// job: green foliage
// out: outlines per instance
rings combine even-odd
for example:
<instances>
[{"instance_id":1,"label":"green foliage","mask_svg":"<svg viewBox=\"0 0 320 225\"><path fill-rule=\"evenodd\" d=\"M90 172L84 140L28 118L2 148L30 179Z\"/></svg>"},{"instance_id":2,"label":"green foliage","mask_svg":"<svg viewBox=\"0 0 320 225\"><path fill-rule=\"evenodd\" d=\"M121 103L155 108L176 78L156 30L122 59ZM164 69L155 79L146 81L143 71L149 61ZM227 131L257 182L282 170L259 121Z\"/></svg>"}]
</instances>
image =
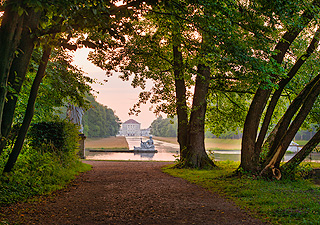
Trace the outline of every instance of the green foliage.
<instances>
[{"instance_id":1,"label":"green foliage","mask_svg":"<svg viewBox=\"0 0 320 225\"><path fill-rule=\"evenodd\" d=\"M248 94L228 93L221 92L215 91L211 91L208 97L208 101L206 119L206 123L207 129L215 135L219 137L227 137L235 133L242 132L238 129L243 126L246 114L249 104L250 100L250 96Z\"/></svg>"},{"instance_id":2,"label":"green foliage","mask_svg":"<svg viewBox=\"0 0 320 225\"><path fill-rule=\"evenodd\" d=\"M95 98L91 95L90 95L86 98L90 101L91 107L91 108L84 113L83 120L84 134L88 137L105 137L114 136L119 132L120 124L119 118L115 115L113 110L97 102L96 102Z\"/></svg>"},{"instance_id":3,"label":"green foliage","mask_svg":"<svg viewBox=\"0 0 320 225\"><path fill-rule=\"evenodd\" d=\"M318 224L320 219L320 210L319 206L320 192L319 186L314 185L308 180L296 180L268 181L250 176L244 176L240 177L234 176L234 170L238 168L239 163L227 161L228 162L216 162L220 169L208 170L180 169L164 168L163 171L171 175L185 179L190 182L195 183L212 191L217 192L224 196L233 200L238 205L251 211L258 217L273 224Z\"/></svg>"},{"instance_id":4,"label":"green foliage","mask_svg":"<svg viewBox=\"0 0 320 225\"><path fill-rule=\"evenodd\" d=\"M75 154L75 153L78 148L79 133L78 129L75 125L70 122L66 121L60 121L58 122L40 122L32 125L30 130L29 135L30 146L34 149L38 149L39 151L50 152L55 152ZM47 146L51 146L50 148Z\"/></svg>"},{"instance_id":5,"label":"green foliage","mask_svg":"<svg viewBox=\"0 0 320 225\"><path fill-rule=\"evenodd\" d=\"M80 162L77 155L79 144L78 128L73 124L67 121L60 121L56 122L41 122L33 125L30 130L29 135L15 166L12 172L3 174L0 178L0 204L9 204L17 201L21 201L36 195L47 194L58 189L62 188L76 176L79 172L83 172L89 170L90 166ZM11 150L8 147L0 157L0 168L2 172Z\"/></svg>"},{"instance_id":6,"label":"green foliage","mask_svg":"<svg viewBox=\"0 0 320 225\"><path fill-rule=\"evenodd\" d=\"M162 117L159 117L151 123L151 132L154 136L165 137L177 137L177 119L176 117L172 119L173 118L167 118L163 119Z\"/></svg>"},{"instance_id":7,"label":"green foliage","mask_svg":"<svg viewBox=\"0 0 320 225\"><path fill-rule=\"evenodd\" d=\"M94 82L92 79L84 75L83 71L72 65L71 64L71 56L57 48L53 52L46 70L46 75L40 85L38 96L35 106L35 111L33 119L33 124L42 121L51 121L57 112L57 109L62 106L67 102L86 108L88 104L85 97L91 90L90 84ZM27 75L20 92L15 112L14 123L21 123L24 117L25 112L31 88L36 72L41 55L40 49L38 49L33 52L33 58L31 61Z\"/></svg>"},{"instance_id":8,"label":"green foliage","mask_svg":"<svg viewBox=\"0 0 320 225\"><path fill-rule=\"evenodd\" d=\"M29 147L25 147L19 157L14 169L11 173L0 176L0 204L8 204L25 200L33 196L47 194L51 192L65 187L75 176L81 172L85 172L91 168L89 165L81 163L80 161L74 158L61 158L61 155L49 152L39 152ZM6 161L6 157L2 155L0 159L0 168L2 170ZM51 147L49 146L42 145L42 147Z\"/></svg>"}]
</instances>

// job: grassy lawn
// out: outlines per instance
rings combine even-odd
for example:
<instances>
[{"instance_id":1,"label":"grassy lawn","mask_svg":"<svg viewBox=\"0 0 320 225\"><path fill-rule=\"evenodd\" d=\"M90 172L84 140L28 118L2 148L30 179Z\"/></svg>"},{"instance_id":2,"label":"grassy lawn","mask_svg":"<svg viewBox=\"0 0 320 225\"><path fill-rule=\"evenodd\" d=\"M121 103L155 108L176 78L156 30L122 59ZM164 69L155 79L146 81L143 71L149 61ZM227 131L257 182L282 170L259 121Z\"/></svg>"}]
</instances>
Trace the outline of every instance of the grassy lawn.
<instances>
[{"instance_id":1,"label":"grassy lawn","mask_svg":"<svg viewBox=\"0 0 320 225\"><path fill-rule=\"evenodd\" d=\"M205 145L207 150L240 150L241 148L241 139L222 139L210 138L206 138L205 141ZM178 144L177 139L176 137L153 137L153 139L171 143Z\"/></svg>"},{"instance_id":2,"label":"grassy lawn","mask_svg":"<svg viewBox=\"0 0 320 225\"><path fill-rule=\"evenodd\" d=\"M240 150L241 148L241 139L222 139L210 138L206 138L205 141L205 145L207 150Z\"/></svg>"},{"instance_id":3,"label":"grassy lawn","mask_svg":"<svg viewBox=\"0 0 320 225\"><path fill-rule=\"evenodd\" d=\"M85 147L89 149L102 149L100 150L109 149L117 149L122 150L120 149L126 150L130 149L129 148L128 144L125 138L126 137L120 136L118 137L99 138L87 138L85 141Z\"/></svg>"},{"instance_id":4,"label":"grassy lawn","mask_svg":"<svg viewBox=\"0 0 320 225\"><path fill-rule=\"evenodd\" d=\"M217 192L221 195L232 200L242 208L250 210L256 216L265 221L269 221L273 224L320 224L320 186L315 185L309 180L297 179L293 181L289 180L273 181L268 181L249 176L235 177L230 176L240 163L237 162L225 161L223 162L216 162L220 169L208 170L178 169L171 169L172 166L164 168L163 171L175 177L180 177L198 185L202 186L211 191ZM311 166L320 168L320 163Z\"/></svg>"},{"instance_id":5,"label":"grassy lawn","mask_svg":"<svg viewBox=\"0 0 320 225\"><path fill-rule=\"evenodd\" d=\"M153 136L152 138L155 140L157 140L170 143L177 144L178 144L177 139L177 137L161 137Z\"/></svg>"}]
</instances>

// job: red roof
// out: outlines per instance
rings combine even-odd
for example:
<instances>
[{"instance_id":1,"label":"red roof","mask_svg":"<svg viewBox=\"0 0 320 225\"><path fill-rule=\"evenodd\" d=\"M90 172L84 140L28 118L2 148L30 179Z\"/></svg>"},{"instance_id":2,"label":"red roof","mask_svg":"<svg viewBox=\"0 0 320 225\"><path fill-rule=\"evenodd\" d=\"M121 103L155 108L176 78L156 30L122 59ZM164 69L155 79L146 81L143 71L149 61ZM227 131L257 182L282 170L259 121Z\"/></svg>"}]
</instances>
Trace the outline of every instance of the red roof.
<instances>
[{"instance_id":1,"label":"red roof","mask_svg":"<svg viewBox=\"0 0 320 225\"><path fill-rule=\"evenodd\" d=\"M130 119L126 121L122 124L140 124L140 123L132 119Z\"/></svg>"}]
</instances>

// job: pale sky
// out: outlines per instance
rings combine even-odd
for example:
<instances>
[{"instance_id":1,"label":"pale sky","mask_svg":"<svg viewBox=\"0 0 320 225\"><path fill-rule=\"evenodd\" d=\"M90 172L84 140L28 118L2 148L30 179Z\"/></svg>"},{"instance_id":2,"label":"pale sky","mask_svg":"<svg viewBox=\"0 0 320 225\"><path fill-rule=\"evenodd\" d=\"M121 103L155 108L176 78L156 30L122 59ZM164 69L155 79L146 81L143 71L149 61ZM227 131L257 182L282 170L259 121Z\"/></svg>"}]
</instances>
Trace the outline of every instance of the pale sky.
<instances>
[{"instance_id":1,"label":"pale sky","mask_svg":"<svg viewBox=\"0 0 320 225\"><path fill-rule=\"evenodd\" d=\"M114 110L116 115L120 118L121 122L124 122L129 119L133 119L141 123L141 128L147 128L151 125L152 121L156 119L155 114L149 110L151 104L143 105L141 108L141 113L137 116L129 116L128 113L130 108L137 102L139 94L143 89L137 88L132 88L130 81L123 81L119 78L119 74L114 73L112 77L107 78L105 72L87 60L87 56L90 50L88 49L78 49L74 54L74 63L72 64L79 66L82 70L86 72L89 77L95 78L100 82L104 83L104 85L95 84L92 86L94 90L99 91L99 94L95 94L97 101L102 104ZM109 81L107 83L102 81L106 79Z\"/></svg>"}]
</instances>

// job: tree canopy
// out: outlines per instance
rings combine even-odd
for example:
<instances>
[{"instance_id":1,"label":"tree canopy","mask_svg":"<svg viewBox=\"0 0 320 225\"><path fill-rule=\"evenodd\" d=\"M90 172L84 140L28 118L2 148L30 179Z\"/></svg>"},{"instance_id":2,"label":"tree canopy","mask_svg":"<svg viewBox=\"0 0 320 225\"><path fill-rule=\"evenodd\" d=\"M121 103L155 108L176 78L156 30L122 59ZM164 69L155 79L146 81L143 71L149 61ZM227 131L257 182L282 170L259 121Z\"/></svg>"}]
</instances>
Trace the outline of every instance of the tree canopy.
<instances>
[{"instance_id":1,"label":"tree canopy","mask_svg":"<svg viewBox=\"0 0 320 225\"><path fill-rule=\"evenodd\" d=\"M320 140L318 132L293 160L280 168L280 162L290 142L301 127L318 122L319 105L318 96L320 92L318 59L319 25L319 1L266 1L262 0L246 1L229 0L225 1L194 0L172 1L123 1L123 5L117 5L112 1L57 1L53 4L48 1L21 1L7 0L2 6L4 13L1 18L0 37L0 93L1 151L11 128L18 98L27 75L30 62L37 49L39 54L28 102L19 140L21 145L33 114L37 93L53 54L58 48L73 50L84 46L94 49L88 58L98 66L106 70L109 76L115 70L123 73L122 78L126 80L133 76L132 85L144 88L146 79L152 79L154 83L153 89L142 92L139 100L131 112L139 114L139 105L149 101L156 105L155 111L177 116L177 134L181 155L180 166L203 168L215 166L206 153L204 143L205 123L213 133L217 134L242 127L243 135L240 171L245 171L265 176L280 178L281 170L289 170L302 160ZM63 89L62 94L72 96L72 91L79 91L81 86L75 85L76 89ZM75 99L81 104L81 98ZM71 69L76 76L76 69Z\"/></svg>"}]
</instances>

